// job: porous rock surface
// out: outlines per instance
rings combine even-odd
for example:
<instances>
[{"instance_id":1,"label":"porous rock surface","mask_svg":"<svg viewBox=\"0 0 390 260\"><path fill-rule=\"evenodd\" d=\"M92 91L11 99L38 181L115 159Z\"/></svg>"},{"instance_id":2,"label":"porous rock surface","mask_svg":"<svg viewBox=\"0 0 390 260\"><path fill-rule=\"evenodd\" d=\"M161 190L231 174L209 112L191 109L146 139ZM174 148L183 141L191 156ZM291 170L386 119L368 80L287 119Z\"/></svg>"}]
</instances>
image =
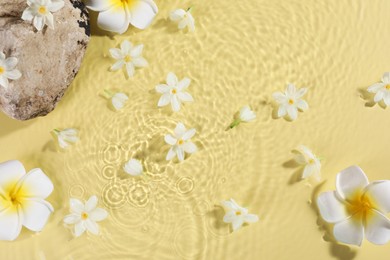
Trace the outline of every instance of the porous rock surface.
<instances>
[{"instance_id":1,"label":"porous rock surface","mask_svg":"<svg viewBox=\"0 0 390 260\"><path fill-rule=\"evenodd\" d=\"M81 0L65 0L65 7L54 13L55 29L51 29L46 26L42 31L37 31L31 23L21 19L22 14L27 6L27 0L0 0L0 51L4 52L7 57L17 57L19 62L16 68L22 73L22 77L16 81L10 80L9 88L0 87L0 107L8 116L20 120L26 120L46 115L53 110L77 74L89 40L90 33L88 12Z\"/></svg>"}]
</instances>

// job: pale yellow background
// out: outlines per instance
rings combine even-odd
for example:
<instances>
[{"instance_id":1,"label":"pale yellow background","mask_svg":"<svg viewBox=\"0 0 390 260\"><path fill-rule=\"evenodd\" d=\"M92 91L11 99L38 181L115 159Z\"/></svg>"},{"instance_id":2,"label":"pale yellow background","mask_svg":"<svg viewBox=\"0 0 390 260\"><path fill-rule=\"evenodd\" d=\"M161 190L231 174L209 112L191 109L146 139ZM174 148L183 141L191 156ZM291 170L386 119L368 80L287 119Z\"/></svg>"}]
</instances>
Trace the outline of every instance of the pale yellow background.
<instances>
[{"instance_id":1,"label":"pale yellow background","mask_svg":"<svg viewBox=\"0 0 390 260\"><path fill-rule=\"evenodd\" d=\"M79 74L55 111L46 117L20 123L1 115L0 140L0 161L19 158L28 168L41 167L54 182L55 189L49 200L56 210L45 229L38 235L25 230L16 242L0 242L0 259L98 259L379 259L389 259L390 245L376 246L365 241L361 248L349 247L330 242L311 202L318 192L333 189L337 172L353 164L361 165L371 180L390 179L389 148L390 110L366 106L361 90L380 80L383 73L390 70L389 25L390 1L368 0L226 0L168 1L158 0L160 11L150 28L144 31L131 28L123 35L108 35L96 28L96 14L92 15L93 35ZM62 224L62 218L69 212L68 201L70 197L85 199L94 194L98 196L100 205L109 211L110 217L101 224L101 236L84 235L76 240ZM310 88L306 96L310 109L293 122L273 118L272 92L283 90L288 82ZM195 99L194 103L185 105L179 113L172 113L169 107L160 110L156 107L159 96L154 90L155 85L162 83L170 70L181 78L187 76L193 80L189 90ZM137 71L134 78L126 79L123 72L109 72L108 68L115 61L109 57L109 48L116 47L124 38L144 46L144 56L149 62L149 67ZM319 188L293 180L298 169L291 166L291 150L302 143L324 158L322 172L325 183ZM194 139L200 150L182 163L166 162L164 158L169 148L162 139L179 121L198 130ZM218 205L220 201L232 198L260 217L260 221L233 234L222 221L223 211ZM81 131L81 142L64 152L56 151L50 132L54 128L76 127ZM167 18L171 9L192 7L197 27L194 34L180 32ZM105 88L127 92L131 99L123 111L115 113L107 107L107 101L98 95ZM242 125L230 131L225 131L237 110L247 103L254 109L259 117L254 123ZM147 180L126 175L120 169L131 156L143 160L149 173Z\"/></svg>"}]
</instances>

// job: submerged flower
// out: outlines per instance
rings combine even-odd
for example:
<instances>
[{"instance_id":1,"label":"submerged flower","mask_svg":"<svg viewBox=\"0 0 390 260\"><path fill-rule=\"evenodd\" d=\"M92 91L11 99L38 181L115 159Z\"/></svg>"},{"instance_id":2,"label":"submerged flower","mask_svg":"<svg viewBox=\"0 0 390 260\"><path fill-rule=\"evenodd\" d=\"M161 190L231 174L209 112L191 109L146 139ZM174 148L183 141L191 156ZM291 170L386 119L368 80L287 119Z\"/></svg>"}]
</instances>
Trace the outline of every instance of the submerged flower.
<instances>
[{"instance_id":1,"label":"submerged flower","mask_svg":"<svg viewBox=\"0 0 390 260\"><path fill-rule=\"evenodd\" d=\"M385 72L382 78L382 82L373 84L373 85L368 88L368 92L373 93L375 93L374 101L377 103L383 100L385 105L388 106L390 105L390 74L389 72Z\"/></svg>"},{"instance_id":2,"label":"submerged flower","mask_svg":"<svg viewBox=\"0 0 390 260\"><path fill-rule=\"evenodd\" d=\"M305 146L301 145L296 149L292 151L296 154L294 160L299 164L304 166L304 169L302 175L302 179L305 179L311 176L315 176L318 181L322 177L320 176L321 166L320 159L308 148Z\"/></svg>"},{"instance_id":3,"label":"submerged flower","mask_svg":"<svg viewBox=\"0 0 390 260\"><path fill-rule=\"evenodd\" d=\"M142 56L143 44L133 46L132 43L126 40L121 43L121 49L116 48L112 48L109 50L112 57L118 61L110 67L112 71L116 71L120 69L124 66L126 67L127 76L131 77L134 75L135 67L146 67L148 64L146 60Z\"/></svg>"},{"instance_id":4,"label":"submerged flower","mask_svg":"<svg viewBox=\"0 0 390 260\"><path fill-rule=\"evenodd\" d=\"M251 110L249 106L245 106L240 109L240 110L238 118L233 121L229 126L231 129L237 126L242 122L250 122L256 119L256 115L254 111Z\"/></svg>"},{"instance_id":5,"label":"submerged flower","mask_svg":"<svg viewBox=\"0 0 390 260\"><path fill-rule=\"evenodd\" d=\"M126 32L130 24L139 29L145 29L151 23L158 12L158 9L153 0L87 0L86 5L88 8L94 11L100 12L98 16L97 23L101 29L122 34L122 33Z\"/></svg>"},{"instance_id":6,"label":"submerged flower","mask_svg":"<svg viewBox=\"0 0 390 260\"><path fill-rule=\"evenodd\" d=\"M6 58L5 54L2 52L0 52L0 85L6 88L9 86L9 79L11 80L15 80L19 79L22 75L19 70L15 69L16 66L18 62L18 58L12 57Z\"/></svg>"},{"instance_id":7,"label":"submerged flower","mask_svg":"<svg viewBox=\"0 0 390 260\"><path fill-rule=\"evenodd\" d=\"M129 99L127 95L125 93L117 92L119 93L114 93L108 90L104 90L104 96L109 99L111 104L113 108L117 111L123 108L125 104L128 100Z\"/></svg>"},{"instance_id":8,"label":"submerged flower","mask_svg":"<svg viewBox=\"0 0 390 260\"><path fill-rule=\"evenodd\" d=\"M140 161L135 159L131 159L125 164L124 169L125 172L133 176L138 176L142 174L143 172L143 167Z\"/></svg>"},{"instance_id":9,"label":"submerged flower","mask_svg":"<svg viewBox=\"0 0 390 260\"><path fill-rule=\"evenodd\" d=\"M173 136L169 134L165 136L165 142L170 145L172 146L169 151L166 157L166 160L171 160L176 156L178 157L179 161L183 161L185 157L185 153L187 153L191 154L197 151L197 146L189 140L195 135L196 131L194 128L187 130L184 125L185 124L179 123L178 123L174 131L174 135Z\"/></svg>"},{"instance_id":10,"label":"submerged flower","mask_svg":"<svg viewBox=\"0 0 390 260\"><path fill-rule=\"evenodd\" d=\"M102 221L102 220L106 219L108 215L107 211L101 208L97 208L98 200L96 196L91 196L85 204L80 201L80 200L72 198L70 200L70 208L71 214L64 217L63 222L68 225L74 225L74 235L77 237L81 236L86 230L95 235L99 235L99 227L96 222Z\"/></svg>"},{"instance_id":11,"label":"submerged flower","mask_svg":"<svg viewBox=\"0 0 390 260\"><path fill-rule=\"evenodd\" d=\"M196 31L195 30L195 21L191 13L191 9L193 9L191 7L186 10L186 11L182 9L178 9L171 12L170 15L170 19L175 22L178 22L178 27L179 29L183 29L188 26L188 30L192 32Z\"/></svg>"},{"instance_id":12,"label":"submerged flower","mask_svg":"<svg viewBox=\"0 0 390 260\"><path fill-rule=\"evenodd\" d=\"M288 84L285 93L277 92L273 94L273 97L279 105L278 113L278 117L283 117L288 115L291 120L295 120L298 115L298 109L304 111L308 109L308 105L306 101L301 98L305 95L307 91L306 87L298 90L296 88L293 84Z\"/></svg>"},{"instance_id":13,"label":"submerged flower","mask_svg":"<svg viewBox=\"0 0 390 260\"><path fill-rule=\"evenodd\" d=\"M70 144L74 144L75 143L79 140L78 135L78 130L73 128L69 128L61 130L54 129L52 132L57 139L58 141L59 146L64 149L68 147Z\"/></svg>"},{"instance_id":14,"label":"submerged flower","mask_svg":"<svg viewBox=\"0 0 390 260\"><path fill-rule=\"evenodd\" d=\"M335 238L340 242L360 246L364 237L372 243L380 245L387 243L390 239L390 221L386 216L390 211L390 181L375 181L370 184L364 172L358 166L351 166L338 174L336 178L336 191L331 191L320 194L317 200L317 204L322 218L327 222L334 224L333 233Z\"/></svg>"},{"instance_id":15,"label":"submerged flower","mask_svg":"<svg viewBox=\"0 0 390 260\"><path fill-rule=\"evenodd\" d=\"M41 169L34 169L26 174L25 168L20 161L8 161L0 164L0 240L15 240L20 233L23 226L33 231L38 232L42 230L46 224L50 215L54 210L50 203L45 200L52 192L54 187L49 178L45 175Z\"/></svg>"},{"instance_id":16,"label":"submerged flower","mask_svg":"<svg viewBox=\"0 0 390 260\"><path fill-rule=\"evenodd\" d=\"M254 223L258 221L259 219L257 215L253 214L248 214L248 209L244 208L240 206L232 199L231 199L227 201L222 201L221 204L225 207L226 213L223 219L224 223L231 223L232 225L233 231L235 231L242 227L243 223Z\"/></svg>"},{"instance_id":17,"label":"submerged flower","mask_svg":"<svg viewBox=\"0 0 390 260\"><path fill-rule=\"evenodd\" d=\"M65 4L63 0L27 0L28 7L25 10L22 15L22 19L26 21L33 22L34 27L39 31L43 29L44 25L47 25L49 28L54 29L54 18L52 12L56 12L62 8L63 8Z\"/></svg>"},{"instance_id":18,"label":"submerged flower","mask_svg":"<svg viewBox=\"0 0 390 260\"><path fill-rule=\"evenodd\" d=\"M187 89L191 82L190 78L185 78L179 81L174 73L170 72L167 76L166 80L167 84L161 84L156 86L156 91L162 94L161 98L159 99L158 106L161 107L171 104L172 110L176 112L180 110L181 102L193 102L193 97L189 93L185 91Z\"/></svg>"}]
</instances>

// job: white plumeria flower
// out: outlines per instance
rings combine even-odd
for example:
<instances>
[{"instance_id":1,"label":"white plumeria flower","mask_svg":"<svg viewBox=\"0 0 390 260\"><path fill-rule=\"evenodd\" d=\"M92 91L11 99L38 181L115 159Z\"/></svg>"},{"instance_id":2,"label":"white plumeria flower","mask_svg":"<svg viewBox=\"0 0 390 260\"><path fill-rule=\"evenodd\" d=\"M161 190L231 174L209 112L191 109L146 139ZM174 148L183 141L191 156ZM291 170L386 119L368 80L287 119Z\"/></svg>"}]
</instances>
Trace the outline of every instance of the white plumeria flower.
<instances>
[{"instance_id":1,"label":"white plumeria flower","mask_svg":"<svg viewBox=\"0 0 390 260\"><path fill-rule=\"evenodd\" d=\"M316 180L320 180L321 176L321 164L320 160L310 149L303 145L301 145L296 149L292 151L295 155L295 156L294 160L299 164L304 166L304 169L302 175L302 179L305 179L311 176L315 176Z\"/></svg>"},{"instance_id":2,"label":"white plumeria flower","mask_svg":"<svg viewBox=\"0 0 390 260\"><path fill-rule=\"evenodd\" d=\"M126 40L121 43L121 49L116 48L112 48L109 50L112 57L118 61L115 64L111 66L111 70L114 71L120 70L124 65L126 68L127 76L132 77L135 71L135 67L146 67L148 64L146 60L142 56L143 44L133 46L132 43Z\"/></svg>"},{"instance_id":3,"label":"white plumeria flower","mask_svg":"<svg viewBox=\"0 0 390 260\"><path fill-rule=\"evenodd\" d=\"M193 98L190 93L185 91L189 86L191 82L190 78L185 78L180 81L179 82L177 77L174 73L170 72L167 76L166 80L167 84L161 84L156 86L156 91L162 94L161 98L159 99L158 106L161 107L171 104L172 110L176 112L180 110L181 102L194 102Z\"/></svg>"},{"instance_id":4,"label":"white plumeria flower","mask_svg":"<svg viewBox=\"0 0 390 260\"><path fill-rule=\"evenodd\" d=\"M176 156L178 157L179 161L183 161L185 157L185 153L191 154L196 152L197 148L195 144L189 140L195 135L196 131L194 128L187 130L183 123L178 123L174 131L174 135L173 136L169 134L164 137L166 143L172 146L169 151L166 157L166 160L171 160Z\"/></svg>"},{"instance_id":5,"label":"white plumeria flower","mask_svg":"<svg viewBox=\"0 0 390 260\"><path fill-rule=\"evenodd\" d=\"M256 115L254 111L251 110L249 106L245 106L240 109L240 110L238 118L233 121L230 125L230 128L233 128L237 126L242 122L250 122L256 119Z\"/></svg>"},{"instance_id":6,"label":"white plumeria flower","mask_svg":"<svg viewBox=\"0 0 390 260\"><path fill-rule=\"evenodd\" d=\"M101 29L122 34L122 33L126 32L130 24L139 29L144 29L148 27L158 12L158 9L153 0L87 0L86 5L88 8L94 11L100 12L98 16L97 23Z\"/></svg>"},{"instance_id":7,"label":"white plumeria flower","mask_svg":"<svg viewBox=\"0 0 390 260\"><path fill-rule=\"evenodd\" d=\"M301 98L307 93L307 88L302 88L298 90L296 88L293 84L288 84L285 93L277 92L273 94L273 97L279 105L278 113L278 117L283 117L288 115L291 120L295 120L298 115L298 109L304 111L308 109L308 103Z\"/></svg>"},{"instance_id":8,"label":"white plumeria flower","mask_svg":"<svg viewBox=\"0 0 390 260\"><path fill-rule=\"evenodd\" d=\"M373 93L375 93L374 102L379 103L382 99L387 107L388 106L390 105L390 74L389 72L385 72L382 78L382 82L374 84L368 88L368 92Z\"/></svg>"},{"instance_id":9,"label":"white plumeria flower","mask_svg":"<svg viewBox=\"0 0 390 260\"><path fill-rule=\"evenodd\" d=\"M317 200L317 204L322 218L327 222L334 224L333 233L335 238L340 242L360 246L364 237L372 243L380 245L387 243L390 239L390 221L386 216L390 211L390 181L377 181L369 183L368 179L364 172L357 166L352 166L338 173L336 180L336 191L331 191L320 194Z\"/></svg>"},{"instance_id":10,"label":"white plumeria flower","mask_svg":"<svg viewBox=\"0 0 390 260\"><path fill-rule=\"evenodd\" d=\"M55 129L53 130L53 134L57 137L58 143L61 148L65 149L71 144L73 144L79 141L78 134L78 130L73 128L68 128L61 130Z\"/></svg>"},{"instance_id":11,"label":"white plumeria flower","mask_svg":"<svg viewBox=\"0 0 390 260\"><path fill-rule=\"evenodd\" d=\"M143 171L143 167L140 161L135 159L130 159L124 166L124 171L128 174L132 175L133 176L138 176L142 175Z\"/></svg>"},{"instance_id":12,"label":"white plumeria flower","mask_svg":"<svg viewBox=\"0 0 390 260\"><path fill-rule=\"evenodd\" d=\"M49 178L45 175L41 169L34 169L26 174L25 169L21 162L15 160L1 163L0 166L0 240L7 240L11 241L16 239L20 234L22 226L36 232L42 231L48 220L51 214L54 210L51 204L45 200L52 192L54 188L52 183Z\"/></svg>"},{"instance_id":13,"label":"white plumeria flower","mask_svg":"<svg viewBox=\"0 0 390 260\"><path fill-rule=\"evenodd\" d=\"M22 15L22 19L26 21L33 22L34 27L40 32L43 28L46 24L49 28L54 29L54 18L52 13L58 11L63 8L65 4L63 0L27 0L28 7L24 11Z\"/></svg>"},{"instance_id":14,"label":"white plumeria flower","mask_svg":"<svg viewBox=\"0 0 390 260\"><path fill-rule=\"evenodd\" d=\"M222 201L221 204L225 207L226 213L223 219L224 223L231 223L232 225L233 231L235 231L242 227L243 223L254 223L258 221L259 219L257 215L253 214L248 214L248 209L244 208L240 206L232 199L231 199L227 201Z\"/></svg>"},{"instance_id":15,"label":"white plumeria flower","mask_svg":"<svg viewBox=\"0 0 390 260\"><path fill-rule=\"evenodd\" d=\"M85 204L80 201L80 200L72 198L70 200L70 208L71 214L64 217L63 222L68 225L74 225L74 235L77 237L81 236L86 230L95 235L99 235L99 227L97 223L107 218L108 214L106 210L97 207L98 202L98 198L95 196L91 196Z\"/></svg>"},{"instance_id":16,"label":"white plumeria flower","mask_svg":"<svg viewBox=\"0 0 390 260\"><path fill-rule=\"evenodd\" d=\"M195 21L191 13L191 9L193 9L191 7L186 10L186 11L182 9L178 9L171 12L170 15L170 19L175 22L178 22L178 27L179 29L183 29L186 27L188 27L188 29L190 32L194 32L195 30Z\"/></svg>"},{"instance_id":17,"label":"white plumeria flower","mask_svg":"<svg viewBox=\"0 0 390 260\"><path fill-rule=\"evenodd\" d=\"M0 85L4 87L4 88L8 88L9 84L9 79L11 80L15 80L19 79L22 75L19 70L15 69L18 62L18 58L12 57L6 58L5 54L2 52L0 52Z\"/></svg>"}]
</instances>

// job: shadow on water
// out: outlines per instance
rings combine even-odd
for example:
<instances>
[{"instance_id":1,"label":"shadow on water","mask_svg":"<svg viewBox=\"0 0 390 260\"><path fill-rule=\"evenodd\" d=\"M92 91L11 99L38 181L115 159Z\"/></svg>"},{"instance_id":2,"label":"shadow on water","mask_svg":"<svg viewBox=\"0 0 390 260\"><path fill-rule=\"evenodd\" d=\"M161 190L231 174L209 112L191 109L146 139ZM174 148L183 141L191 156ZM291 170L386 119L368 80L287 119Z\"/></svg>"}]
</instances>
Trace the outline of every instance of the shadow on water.
<instances>
[{"instance_id":1,"label":"shadow on water","mask_svg":"<svg viewBox=\"0 0 390 260\"><path fill-rule=\"evenodd\" d=\"M292 160L287 161L282 164L283 167L289 169L294 169L294 171L290 178L289 177L288 184L291 185L292 185L301 181L302 181L302 175L304 167L296 162L294 159L290 159Z\"/></svg>"},{"instance_id":2,"label":"shadow on water","mask_svg":"<svg viewBox=\"0 0 390 260\"><path fill-rule=\"evenodd\" d=\"M329 243L329 250L331 255L335 258L339 260L354 260L357 255L357 251L348 246L344 245L338 243L332 234L332 226L330 225L321 218L318 207L316 201L322 186L326 183L322 182L314 188L312 193L311 200L312 201L311 206L312 209L315 213L317 217L317 224L320 230L324 231L323 240Z\"/></svg>"},{"instance_id":3,"label":"shadow on water","mask_svg":"<svg viewBox=\"0 0 390 260\"><path fill-rule=\"evenodd\" d=\"M211 224L214 229L219 230L225 230L228 228L228 224L222 221L225 214L224 208L219 205L214 205L213 209L211 210L207 213L207 217L208 217L214 221ZM229 233L230 233L230 229L229 229Z\"/></svg>"}]
</instances>

